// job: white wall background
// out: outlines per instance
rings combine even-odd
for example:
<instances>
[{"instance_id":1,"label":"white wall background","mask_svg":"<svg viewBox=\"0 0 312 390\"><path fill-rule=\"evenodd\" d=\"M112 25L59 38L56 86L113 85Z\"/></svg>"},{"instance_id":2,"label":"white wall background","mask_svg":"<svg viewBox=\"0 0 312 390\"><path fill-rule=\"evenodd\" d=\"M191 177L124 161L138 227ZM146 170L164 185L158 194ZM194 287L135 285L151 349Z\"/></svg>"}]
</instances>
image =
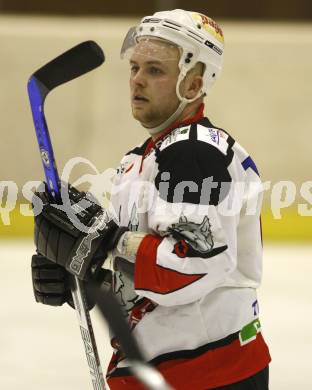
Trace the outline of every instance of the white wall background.
<instances>
[{"instance_id":1,"label":"white wall background","mask_svg":"<svg viewBox=\"0 0 312 390\"><path fill-rule=\"evenodd\" d=\"M70 158L79 155L92 160L100 171L115 166L125 151L146 138L146 131L131 118L128 94L128 66L119 59L119 48L128 27L135 24L136 20L99 18L92 19L0 16L0 105L1 111L0 134L0 174L1 180L14 180L20 186L29 180L42 179L42 173L26 91L26 84L29 77L36 69L70 47L84 40L94 39L101 45L106 55L106 63L102 67L83 77L56 89L47 99L46 112L59 168ZM207 101L206 112L215 124L230 131L250 153L256 161L264 180L293 180L298 183L311 178L311 121L310 117L312 98L312 26L307 24L231 23L221 21L225 35L226 44L224 72Z\"/></svg>"}]
</instances>

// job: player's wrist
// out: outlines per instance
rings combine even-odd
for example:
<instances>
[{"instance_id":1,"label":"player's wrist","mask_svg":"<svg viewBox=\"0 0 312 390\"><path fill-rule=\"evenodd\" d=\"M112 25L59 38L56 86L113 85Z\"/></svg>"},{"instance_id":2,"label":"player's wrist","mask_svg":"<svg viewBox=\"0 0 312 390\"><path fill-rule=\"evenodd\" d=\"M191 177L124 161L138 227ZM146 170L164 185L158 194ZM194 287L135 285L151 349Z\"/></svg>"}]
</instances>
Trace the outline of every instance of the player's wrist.
<instances>
[{"instance_id":1,"label":"player's wrist","mask_svg":"<svg viewBox=\"0 0 312 390\"><path fill-rule=\"evenodd\" d=\"M135 262L136 256L140 245L142 241L147 234L147 233L143 232L139 232L125 231L120 237L116 246L117 254L119 256L127 259L128 261Z\"/></svg>"},{"instance_id":2,"label":"player's wrist","mask_svg":"<svg viewBox=\"0 0 312 390\"><path fill-rule=\"evenodd\" d=\"M121 227L114 237L114 244L112 245L112 249L108 252L102 268L115 272L118 268L116 264L116 258L121 258L131 263L135 263L137 253L140 245L142 241L147 234L143 232L133 232Z\"/></svg>"}]
</instances>

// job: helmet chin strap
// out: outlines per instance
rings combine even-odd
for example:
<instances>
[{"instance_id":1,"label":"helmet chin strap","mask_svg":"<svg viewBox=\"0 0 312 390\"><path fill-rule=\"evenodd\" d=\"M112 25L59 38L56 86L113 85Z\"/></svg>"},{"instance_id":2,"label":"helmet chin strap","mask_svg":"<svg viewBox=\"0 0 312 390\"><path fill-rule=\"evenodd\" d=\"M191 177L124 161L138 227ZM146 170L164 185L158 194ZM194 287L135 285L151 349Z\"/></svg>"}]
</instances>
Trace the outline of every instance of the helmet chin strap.
<instances>
[{"instance_id":1,"label":"helmet chin strap","mask_svg":"<svg viewBox=\"0 0 312 390\"><path fill-rule=\"evenodd\" d=\"M159 125L155 127L151 128L146 128L150 135L152 135L152 136L159 133L167 128L178 118L185 108L187 106L188 102L186 99L183 99L180 103L178 107L174 113L167 119Z\"/></svg>"},{"instance_id":2,"label":"helmet chin strap","mask_svg":"<svg viewBox=\"0 0 312 390\"><path fill-rule=\"evenodd\" d=\"M174 113L167 119L159 125L155 127L151 128L148 128L144 126L147 130L151 136L155 135L159 133L167 128L172 124L173 124L183 111L187 105L195 100L203 94L203 90L200 90L194 98L190 99L181 96L180 91L180 85L185 76L186 76L187 70L182 68L178 77L177 83L176 86L176 94L180 101L180 103L178 107Z\"/></svg>"}]
</instances>

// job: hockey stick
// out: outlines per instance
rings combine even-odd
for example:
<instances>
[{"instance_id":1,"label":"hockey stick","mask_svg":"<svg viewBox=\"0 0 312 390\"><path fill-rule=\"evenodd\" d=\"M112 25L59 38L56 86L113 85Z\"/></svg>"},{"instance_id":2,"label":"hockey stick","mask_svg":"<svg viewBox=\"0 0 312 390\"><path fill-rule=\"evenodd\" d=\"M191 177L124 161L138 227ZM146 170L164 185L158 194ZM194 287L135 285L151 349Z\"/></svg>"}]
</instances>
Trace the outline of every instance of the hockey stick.
<instances>
[{"instance_id":1,"label":"hockey stick","mask_svg":"<svg viewBox=\"0 0 312 390\"><path fill-rule=\"evenodd\" d=\"M80 76L88 72L101 65L104 61L104 55L102 50L94 41L86 41L70 49L36 71L30 78L28 82L28 91L33 118L35 128L47 184L49 191L56 201L60 199L60 182L48 129L44 112L44 105L45 99L49 92L56 87ZM93 386L94 390L105 390L105 384L99 358L90 316L86 303L82 282L76 277L74 277L72 292L75 308L77 315Z\"/></svg>"},{"instance_id":2,"label":"hockey stick","mask_svg":"<svg viewBox=\"0 0 312 390\"><path fill-rule=\"evenodd\" d=\"M114 331L124 353L129 361L129 367L133 374L150 390L173 390L165 381L162 375L154 368L147 364L139 348L135 339L132 335L129 326L125 319L118 302L115 296L109 291L104 294L94 281L88 285L88 296L95 302L103 317L108 324Z\"/></svg>"},{"instance_id":3,"label":"hockey stick","mask_svg":"<svg viewBox=\"0 0 312 390\"><path fill-rule=\"evenodd\" d=\"M104 55L100 47L95 42L89 41L80 44L69 50L42 67L31 76L28 83L28 91L35 128L48 188L50 192L56 200L60 199L60 183L52 146L44 113L44 101L49 92L56 87L84 74L104 63ZM121 344L123 350L131 362L131 370L150 390L171 390L163 378L155 369L146 364L137 344L133 337L120 309L119 304L112 294L101 291L93 282L90 288L93 299L97 301L101 312ZM84 290L81 281L75 276L72 293L91 376L94 390L103 390L105 387L90 316L87 308Z\"/></svg>"}]
</instances>

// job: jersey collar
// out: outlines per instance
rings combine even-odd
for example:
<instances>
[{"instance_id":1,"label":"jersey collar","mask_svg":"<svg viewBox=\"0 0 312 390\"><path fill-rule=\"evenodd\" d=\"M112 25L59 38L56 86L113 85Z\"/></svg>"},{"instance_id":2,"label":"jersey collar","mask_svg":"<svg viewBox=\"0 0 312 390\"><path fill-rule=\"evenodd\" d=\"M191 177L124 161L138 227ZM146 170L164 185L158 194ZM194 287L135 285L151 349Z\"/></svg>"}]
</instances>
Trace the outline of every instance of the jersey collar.
<instances>
[{"instance_id":1,"label":"jersey collar","mask_svg":"<svg viewBox=\"0 0 312 390\"><path fill-rule=\"evenodd\" d=\"M147 145L141 160L140 169L139 173L140 172L142 172L144 159L156 145L160 143L171 131L179 127L186 126L199 121L204 118L203 114L204 110L204 103L203 103L199 106L198 110L195 115L182 121L177 121L175 122L162 133L158 138L154 140L151 138Z\"/></svg>"},{"instance_id":2,"label":"jersey collar","mask_svg":"<svg viewBox=\"0 0 312 390\"><path fill-rule=\"evenodd\" d=\"M143 161L145 157L154 147L157 144L161 141L173 130L179 127L186 126L199 121L200 120L205 116L203 115L204 109L204 102L203 104L202 102L194 116L188 118L183 121L178 121L174 122L171 126L164 130L164 131L158 138L154 140L151 138L146 147L142 160Z\"/></svg>"}]
</instances>

